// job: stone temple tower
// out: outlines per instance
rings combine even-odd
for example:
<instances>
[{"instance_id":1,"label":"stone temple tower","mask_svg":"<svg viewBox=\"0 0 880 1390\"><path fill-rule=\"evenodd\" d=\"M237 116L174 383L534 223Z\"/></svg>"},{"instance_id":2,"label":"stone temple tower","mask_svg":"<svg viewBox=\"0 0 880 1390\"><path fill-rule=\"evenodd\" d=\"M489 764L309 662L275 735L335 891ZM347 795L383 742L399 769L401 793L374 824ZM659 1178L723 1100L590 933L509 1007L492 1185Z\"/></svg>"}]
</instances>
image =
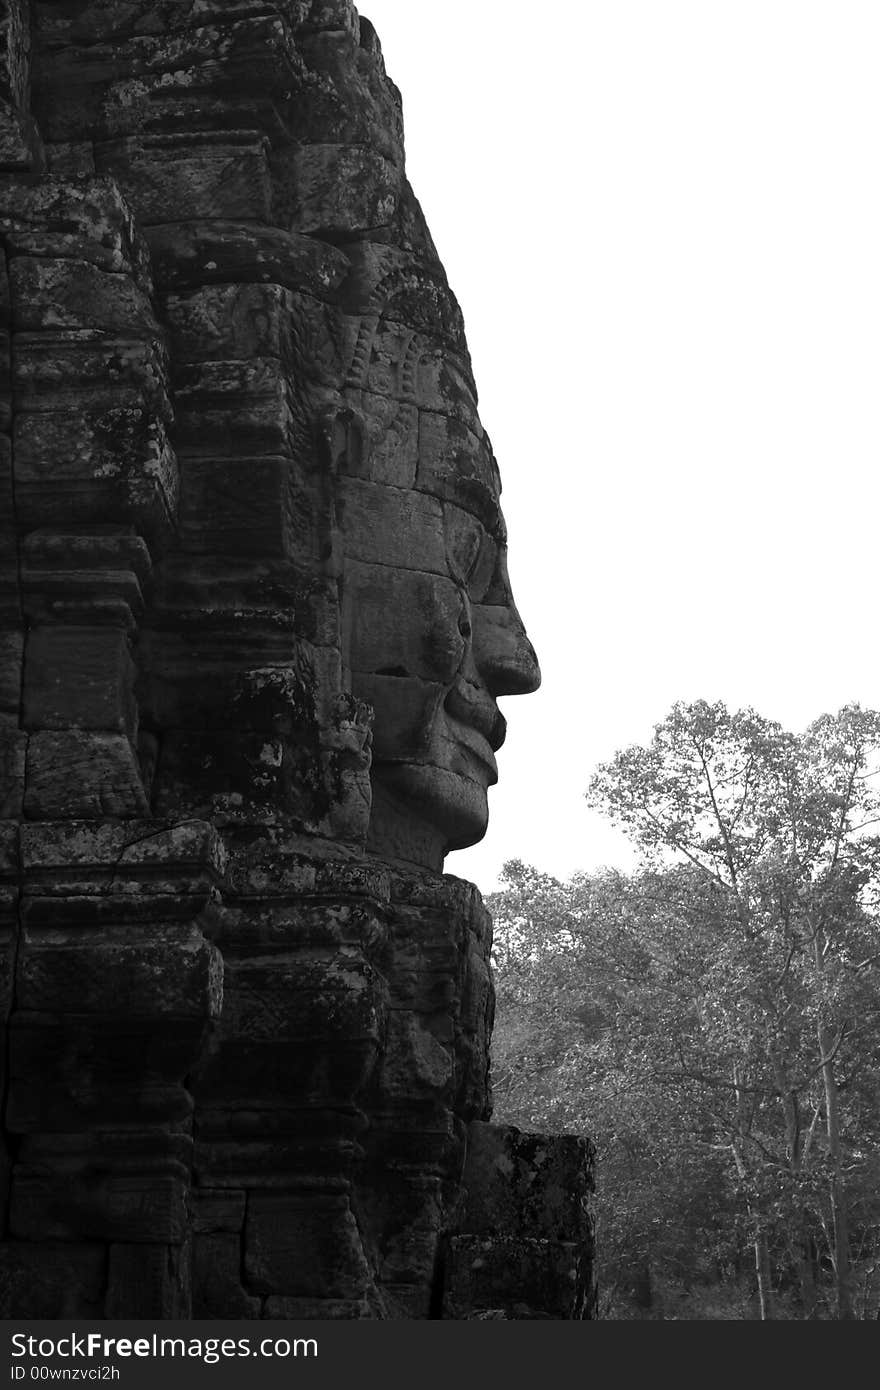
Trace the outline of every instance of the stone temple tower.
<instances>
[{"instance_id":1,"label":"stone temple tower","mask_svg":"<svg viewBox=\"0 0 880 1390\"><path fill-rule=\"evenodd\" d=\"M347 0L6 0L0 7L0 998L3 1022L0 1313L7 1318L589 1318L593 1307L590 1145L491 1126L488 1074L493 1001L489 919L473 886L442 874L444 853L481 838L504 725L496 697L535 689L539 670L510 593L497 467L478 409L461 316L405 173L400 102L372 27Z\"/></svg>"}]
</instances>

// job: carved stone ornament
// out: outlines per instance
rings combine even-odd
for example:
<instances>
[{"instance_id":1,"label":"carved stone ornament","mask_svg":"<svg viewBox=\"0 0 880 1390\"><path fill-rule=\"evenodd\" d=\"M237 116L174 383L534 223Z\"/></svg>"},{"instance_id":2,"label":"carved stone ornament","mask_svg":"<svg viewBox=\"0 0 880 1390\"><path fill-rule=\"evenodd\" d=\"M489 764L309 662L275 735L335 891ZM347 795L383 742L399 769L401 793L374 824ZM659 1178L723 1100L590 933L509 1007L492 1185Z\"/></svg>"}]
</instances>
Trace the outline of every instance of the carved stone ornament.
<instances>
[{"instance_id":1,"label":"carved stone ornament","mask_svg":"<svg viewBox=\"0 0 880 1390\"><path fill-rule=\"evenodd\" d=\"M442 874L444 854L481 838L505 726L496 697L535 690L539 668L510 594L497 464L479 417L462 319L404 170L401 105L371 24L346 0L9 0L0 6L0 970L4 1057L0 1316L8 1318L582 1318L593 1314L590 1144L490 1125L491 925L475 887Z\"/></svg>"}]
</instances>

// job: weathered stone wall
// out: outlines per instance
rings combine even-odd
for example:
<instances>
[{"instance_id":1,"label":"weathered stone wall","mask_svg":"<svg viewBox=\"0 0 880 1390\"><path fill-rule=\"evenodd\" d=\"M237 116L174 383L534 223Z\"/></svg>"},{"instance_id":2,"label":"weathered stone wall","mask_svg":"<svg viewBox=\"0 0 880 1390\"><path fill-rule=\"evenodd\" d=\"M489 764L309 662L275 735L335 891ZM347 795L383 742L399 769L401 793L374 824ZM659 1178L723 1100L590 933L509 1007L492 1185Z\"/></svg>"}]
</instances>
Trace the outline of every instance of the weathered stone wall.
<instances>
[{"instance_id":1,"label":"weathered stone wall","mask_svg":"<svg viewBox=\"0 0 880 1390\"><path fill-rule=\"evenodd\" d=\"M497 467L479 417L460 313L405 175L400 104L371 25L344 0L20 0L0 6L0 1001L4 1025L0 1314L21 1317L587 1317L592 1307L589 1146L489 1127L490 923L475 888L441 874L445 851L480 838L504 724L495 697L534 689L538 668L509 592Z\"/></svg>"}]
</instances>

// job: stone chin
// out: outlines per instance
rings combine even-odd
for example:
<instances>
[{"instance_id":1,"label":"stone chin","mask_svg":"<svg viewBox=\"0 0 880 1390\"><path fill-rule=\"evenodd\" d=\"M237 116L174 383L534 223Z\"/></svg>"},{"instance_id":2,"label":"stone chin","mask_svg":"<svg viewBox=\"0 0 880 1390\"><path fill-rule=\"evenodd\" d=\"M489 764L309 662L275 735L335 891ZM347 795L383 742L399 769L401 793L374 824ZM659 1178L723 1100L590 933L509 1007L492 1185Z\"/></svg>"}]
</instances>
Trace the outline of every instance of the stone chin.
<instances>
[{"instance_id":1,"label":"stone chin","mask_svg":"<svg viewBox=\"0 0 880 1390\"><path fill-rule=\"evenodd\" d=\"M488 823L488 786L498 779L486 770L483 780L476 780L475 776L425 763L374 763L373 772L373 813L368 844L376 853L439 871L446 853L473 845L484 837Z\"/></svg>"},{"instance_id":2,"label":"stone chin","mask_svg":"<svg viewBox=\"0 0 880 1390\"><path fill-rule=\"evenodd\" d=\"M374 757L371 776L373 799L368 846L378 855L441 871L445 853L471 846L485 837L488 821L488 788L499 780L494 752L504 740L506 726L494 701L476 693L468 703L453 700L451 694L435 713L425 746L419 748L385 737L383 751Z\"/></svg>"}]
</instances>

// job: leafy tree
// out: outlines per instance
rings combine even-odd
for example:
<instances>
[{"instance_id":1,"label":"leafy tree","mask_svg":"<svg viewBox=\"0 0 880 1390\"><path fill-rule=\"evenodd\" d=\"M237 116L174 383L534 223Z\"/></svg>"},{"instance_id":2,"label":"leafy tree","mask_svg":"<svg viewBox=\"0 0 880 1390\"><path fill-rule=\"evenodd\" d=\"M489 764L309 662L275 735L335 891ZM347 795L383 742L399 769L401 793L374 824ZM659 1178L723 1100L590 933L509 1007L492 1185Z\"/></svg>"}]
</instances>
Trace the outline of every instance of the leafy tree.
<instances>
[{"instance_id":1,"label":"leafy tree","mask_svg":"<svg viewBox=\"0 0 880 1390\"><path fill-rule=\"evenodd\" d=\"M588 797L627 829L645 854L645 871L630 879L611 873L561 884L519 864L509 865L506 888L491 904L498 920L499 1035L496 1054L497 1090L503 1112L552 1126L580 1125L595 1134L604 1156L605 1223L617 1270L661 1254L670 1268L701 1244L720 1264L737 1264L743 1231L752 1244L762 1317L775 1317L774 1289L794 1278L803 1317L820 1315L827 1263L833 1275L835 1317L862 1316L873 1297L866 1274L877 1257L877 1164L880 1009L878 1005L880 854L876 777L880 714L851 707L817 721L799 737L754 713L700 703L675 706L648 747L623 751L594 776Z\"/></svg>"},{"instance_id":2,"label":"leafy tree","mask_svg":"<svg viewBox=\"0 0 880 1390\"><path fill-rule=\"evenodd\" d=\"M629 1295L644 1309L651 1304L651 1269L661 1266L685 1280L700 1274L696 1251L712 1275L737 1258L737 1244L728 1237L734 1214L721 1212L727 1203L720 1155L709 1141L711 1121L695 1080L671 1071L678 1058L673 1044L687 1028L687 998L696 991L682 988L687 961L669 945L669 931L678 932L678 920L660 910L671 881L664 874L630 881L614 872L561 884L515 861L505 866L506 888L489 901L496 920L496 977L498 1004L493 1060L497 1115L527 1126L588 1133L600 1141L600 1198L597 1206L602 1257L604 1315L620 1315ZM676 977L670 990L669 966Z\"/></svg>"},{"instance_id":3,"label":"leafy tree","mask_svg":"<svg viewBox=\"0 0 880 1390\"><path fill-rule=\"evenodd\" d=\"M838 1318L853 1317L847 1171L857 1167L841 1115L841 1076L853 1062L856 1034L876 1033L877 894L880 881L880 800L874 787L880 743L880 714L852 706L818 720L799 738L751 710L729 713L724 704L675 705L648 748L630 748L595 773L588 796L627 828L648 856L682 856L721 897L730 926L718 955L726 986L715 993L710 1027L730 1061L734 1106L731 1147L741 1182L748 1189L763 1307L770 1297L766 1243L770 1217L801 1187L819 1123L824 1129L831 1258L835 1270ZM783 1196L765 1191L766 1164L780 1162L756 1096L774 1096L781 1113L789 1178ZM806 1250L800 1265L805 1303L812 1303Z\"/></svg>"}]
</instances>

